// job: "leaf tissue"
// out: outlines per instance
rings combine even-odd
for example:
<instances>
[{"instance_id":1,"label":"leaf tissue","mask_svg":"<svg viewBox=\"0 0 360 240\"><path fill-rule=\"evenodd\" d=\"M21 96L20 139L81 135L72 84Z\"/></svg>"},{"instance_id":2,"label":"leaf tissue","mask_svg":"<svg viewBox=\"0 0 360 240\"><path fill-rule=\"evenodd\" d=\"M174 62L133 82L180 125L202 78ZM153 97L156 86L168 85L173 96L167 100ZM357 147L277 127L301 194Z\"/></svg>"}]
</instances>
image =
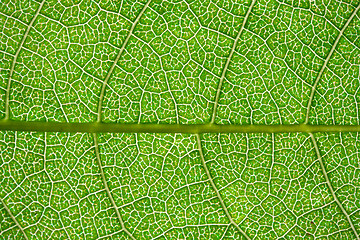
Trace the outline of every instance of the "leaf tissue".
<instances>
[{"instance_id":1,"label":"leaf tissue","mask_svg":"<svg viewBox=\"0 0 360 240\"><path fill-rule=\"evenodd\" d=\"M360 0L0 0L0 239L256 239L331 239L360 240Z\"/></svg>"}]
</instances>

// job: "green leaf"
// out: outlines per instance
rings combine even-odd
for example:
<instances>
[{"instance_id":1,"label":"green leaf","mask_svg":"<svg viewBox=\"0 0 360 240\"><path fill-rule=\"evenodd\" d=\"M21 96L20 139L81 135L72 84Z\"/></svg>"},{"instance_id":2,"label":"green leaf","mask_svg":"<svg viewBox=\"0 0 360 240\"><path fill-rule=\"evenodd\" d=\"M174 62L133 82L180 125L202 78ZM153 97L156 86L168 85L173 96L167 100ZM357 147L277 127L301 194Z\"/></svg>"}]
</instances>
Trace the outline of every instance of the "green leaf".
<instances>
[{"instance_id":1,"label":"green leaf","mask_svg":"<svg viewBox=\"0 0 360 240\"><path fill-rule=\"evenodd\" d=\"M4 0L0 7L0 239L360 239L360 2L356 0L293 1L244 0L116 1L100 1L80 0L74 1Z\"/></svg>"}]
</instances>

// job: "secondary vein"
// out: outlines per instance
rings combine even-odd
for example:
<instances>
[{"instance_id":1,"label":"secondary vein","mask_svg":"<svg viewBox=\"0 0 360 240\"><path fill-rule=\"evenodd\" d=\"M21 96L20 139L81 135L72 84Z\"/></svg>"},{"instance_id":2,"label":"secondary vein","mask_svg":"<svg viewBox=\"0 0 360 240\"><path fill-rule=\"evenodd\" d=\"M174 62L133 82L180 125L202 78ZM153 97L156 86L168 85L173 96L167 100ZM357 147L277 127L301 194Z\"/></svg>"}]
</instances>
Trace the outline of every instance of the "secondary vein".
<instances>
[{"instance_id":1,"label":"secondary vein","mask_svg":"<svg viewBox=\"0 0 360 240\"><path fill-rule=\"evenodd\" d=\"M98 165L100 170L100 174L107 194L113 207L115 211L121 226L123 231L132 239L135 240L135 239L132 234L128 231L123 221L119 210L115 202L108 186L107 182L102 166L100 156L99 148L97 139L97 135L95 132L93 135L95 150L96 157Z\"/></svg>"},{"instance_id":2,"label":"secondary vein","mask_svg":"<svg viewBox=\"0 0 360 240\"><path fill-rule=\"evenodd\" d=\"M101 123L102 113L102 106L105 93L105 90L109 80L114 70L117 63L122 55L123 51L124 51L126 46L129 41L132 34L137 24L142 16L149 5L151 1L152 0L149 0L144 6L132 25L126 38L122 45L120 50L115 59L103 82L102 88L101 89L97 111L98 111L97 117L97 121Z\"/></svg>"},{"instance_id":3,"label":"secondary vein","mask_svg":"<svg viewBox=\"0 0 360 240\"><path fill-rule=\"evenodd\" d=\"M11 66L10 70L9 75L6 92L5 99L5 119L9 119L10 115L9 117L10 111L9 112L10 93L11 81L13 74L16 62L20 52L32 27L43 6L45 2L45 0L41 2L34 16L31 21L26 30L19 46L14 56Z\"/></svg>"},{"instance_id":4,"label":"secondary vein","mask_svg":"<svg viewBox=\"0 0 360 240\"><path fill-rule=\"evenodd\" d=\"M318 160L320 164L321 169L324 177L325 177L326 183L334 199L341 211L343 213L347 220L351 228L355 235L358 240L360 239L356 229L349 215L344 208L336 195L328 176L327 172L326 171L325 166L322 160L319 149L317 145L316 139L312 133L310 133L310 136L313 143Z\"/></svg>"},{"instance_id":5,"label":"secondary vein","mask_svg":"<svg viewBox=\"0 0 360 240\"><path fill-rule=\"evenodd\" d=\"M350 17L344 25L340 31L333 45L323 64L321 69L317 76L314 84L312 87L308 103L307 108L306 116L305 120L305 124L307 124L309 120L311 106L314 96L316 88L322 76L329 61L339 42L341 37L342 37L344 32L352 20L356 15L360 8L360 3L356 9L355 9Z\"/></svg>"},{"instance_id":6,"label":"secondary vein","mask_svg":"<svg viewBox=\"0 0 360 240\"><path fill-rule=\"evenodd\" d=\"M211 123L214 123L216 115L218 104L222 87L223 82L225 78L225 75L227 71L229 65L233 55L235 51L235 49L243 31L246 23L248 19L256 0L253 0L246 14L242 23L242 25L236 37L224 67L221 75L217 89L214 105L212 114Z\"/></svg>"},{"instance_id":7,"label":"secondary vein","mask_svg":"<svg viewBox=\"0 0 360 240\"><path fill-rule=\"evenodd\" d=\"M204 169L212 187L215 192L218 199L223 209L231 224L233 224L237 229L246 239L250 240L250 238L236 223L231 216L220 194L217 188L216 187L212 177L206 164L202 150L200 135L198 134L196 134L197 143L201 161Z\"/></svg>"},{"instance_id":8,"label":"secondary vein","mask_svg":"<svg viewBox=\"0 0 360 240\"><path fill-rule=\"evenodd\" d=\"M0 199L0 201L3 206L15 224L19 229L22 233L25 239L28 240L28 238L20 224L10 210L2 199Z\"/></svg>"}]
</instances>

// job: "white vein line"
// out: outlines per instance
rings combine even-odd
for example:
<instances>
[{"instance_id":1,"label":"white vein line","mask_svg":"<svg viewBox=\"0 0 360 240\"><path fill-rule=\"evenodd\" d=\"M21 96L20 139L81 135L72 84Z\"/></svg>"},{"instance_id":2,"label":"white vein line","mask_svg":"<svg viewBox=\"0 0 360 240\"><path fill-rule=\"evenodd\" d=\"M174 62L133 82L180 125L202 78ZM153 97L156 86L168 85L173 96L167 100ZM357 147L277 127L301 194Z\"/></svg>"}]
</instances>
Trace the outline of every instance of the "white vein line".
<instances>
[{"instance_id":1,"label":"white vein line","mask_svg":"<svg viewBox=\"0 0 360 240\"><path fill-rule=\"evenodd\" d=\"M253 7L255 4L256 0L253 0L246 14L242 23L242 25L236 37L224 67L221 75L217 89L212 115L211 122L209 123L213 124L215 120L217 108L219 100L223 82L225 78L225 75L230 64L230 62L235 51L235 49L240 38L245 27L245 25L248 19Z\"/></svg>"},{"instance_id":2,"label":"white vein line","mask_svg":"<svg viewBox=\"0 0 360 240\"><path fill-rule=\"evenodd\" d=\"M24 231L24 230L19 223L15 217L11 212L10 210L2 199L0 199L1 203L7 212L8 213L15 224L17 226L24 236L25 239L28 240L28 238Z\"/></svg>"},{"instance_id":3,"label":"white vein line","mask_svg":"<svg viewBox=\"0 0 360 240\"><path fill-rule=\"evenodd\" d=\"M14 56L14 58L12 62L8 80L6 92L5 101L5 116L4 120L9 119L9 108L10 94L10 90L11 80L14 70L17 59L20 52L32 27L43 6L45 2L45 0L43 0L40 4L34 16L31 21L26 30L19 46Z\"/></svg>"},{"instance_id":4,"label":"white vein line","mask_svg":"<svg viewBox=\"0 0 360 240\"><path fill-rule=\"evenodd\" d=\"M10 15L10 16L5 14L1 12L0 11L0 15L6 18L14 20L16 22L18 22L24 25L24 26L28 26L28 24L19 19L14 17ZM4 22L7 22L7 20L4 20ZM3 29L5 28L4 23L3 28Z\"/></svg>"},{"instance_id":5,"label":"white vein line","mask_svg":"<svg viewBox=\"0 0 360 240\"><path fill-rule=\"evenodd\" d=\"M246 239L250 240L250 238L236 223L231 216L220 194L217 188L216 187L208 168L205 161L202 149L200 136L199 134L195 134L196 136L198 148L200 154L200 158L204 169L212 187L215 192L220 203L223 209L231 224L233 224L237 229Z\"/></svg>"},{"instance_id":6,"label":"white vein line","mask_svg":"<svg viewBox=\"0 0 360 240\"><path fill-rule=\"evenodd\" d=\"M313 134L311 133L309 133L310 136L314 146L318 160L318 161L320 164L321 169L326 181L327 186L328 186L331 193L335 201L345 216L355 235L358 240L360 239L356 229L349 215L346 211L337 197L333 188L330 181L323 162L320 153L316 140Z\"/></svg>"},{"instance_id":7,"label":"white vein line","mask_svg":"<svg viewBox=\"0 0 360 240\"><path fill-rule=\"evenodd\" d=\"M98 113L97 122L101 122L102 106L105 93L105 90L108 82L114 70L117 63L122 55L123 51L124 51L126 46L129 41L136 26L142 16L149 5L151 1L152 0L149 0L144 6L132 25L126 38L122 45L120 50L115 59L103 82L103 83L99 99L98 109Z\"/></svg>"},{"instance_id":8,"label":"white vein line","mask_svg":"<svg viewBox=\"0 0 360 240\"><path fill-rule=\"evenodd\" d=\"M134 236L132 235L126 227L122 219L121 215L117 206L115 202L108 186L107 182L103 169L101 162L100 156L99 147L97 139L97 135L95 132L93 135L94 140L95 152L97 161L100 171L101 178L108 196L113 207L120 222L122 229L131 239L135 240Z\"/></svg>"},{"instance_id":9,"label":"white vein line","mask_svg":"<svg viewBox=\"0 0 360 240\"><path fill-rule=\"evenodd\" d=\"M309 120L309 116L312 102L313 100L317 85L329 61L339 42L341 37L342 37L344 32L350 23L356 15L360 8L360 3L342 28L337 37L329 53L324 62L320 71L317 76L314 84L312 87L310 97L308 102L306 115L305 122L303 123L307 124Z\"/></svg>"},{"instance_id":10,"label":"white vein line","mask_svg":"<svg viewBox=\"0 0 360 240\"><path fill-rule=\"evenodd\" d=\"M165 77L166 83L168 90L169 94L170 94L172 99L173 99L175 111L176 117L176 123L179 124L178 103L177 103L175 98L173 95L172 90L170 87L169 81L167 76L167 72L164 70L162 57L159 55L151 45L139 37L134 34L134 38L141 42L145 45L148 46L159 59L161 67L161 73L163 73ZM138 122L140 123L141 116L139 116L139 120ZM150 6L149 9L151 9ZM153 74L155 74L154 72Z\"/></svg>"}]
</instances>

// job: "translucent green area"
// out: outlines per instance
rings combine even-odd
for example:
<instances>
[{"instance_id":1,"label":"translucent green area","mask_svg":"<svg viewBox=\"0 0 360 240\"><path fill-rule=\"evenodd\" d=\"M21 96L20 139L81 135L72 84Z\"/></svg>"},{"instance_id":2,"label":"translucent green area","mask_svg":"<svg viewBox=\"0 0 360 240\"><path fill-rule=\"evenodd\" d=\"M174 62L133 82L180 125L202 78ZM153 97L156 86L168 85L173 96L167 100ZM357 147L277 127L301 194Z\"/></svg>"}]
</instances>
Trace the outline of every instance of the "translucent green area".
<instances>
[{"instance_id":1,"label":"translucent green area","mask_svg":"<svg viewBox=\"0 0 360 240\"><path fill-rule=\"evenodd\" d=\"M281 0L238 0L122 1L116 0L34 1L4 0L0 5L0 239L360 239L360 129L360 2L356 0Z\"/></svg>"},{"instance_id":2,"label":"translucent green area","mask_svg":"<svg viewBox=\"0 0 360 240\"><path fill-rule=\"evenodd\" d=\"M218 239L225 235L229 236L239 234L238 230L229 224L233 221L251 238L303 238L311 236L315 238L329 237L339 239L356 239L351 223L358 232L359 226L359 160L360 144L359 133L315 134L316 146L308 134L298 133L270 134L203 134L199 146L195 135L185 134L99 134L94 146L94 135L81 133L27 133L6 131L0 135L2 177L0 197L29 239L68 238L82 238L91 239L125 233L121 226L122 220L127 231L136 239L183 237L197 238L198 234L206 238ZM14 239L21 238L22 234L2 207L1 235ZM319 157L324 165L331 183L327 183L322 171ZM224 202L231 219L226 214L220 202ZM209 180L204 167L204 162L211 176ZM329 184L336 193L336 200L330 189ZM115 208L120 212L121 220L117 217ZM316 153L315 148L319 148L320 156ZM109 192L115 205L109 199ZM105 186L102 177L107 180Z\"/></svg>"},{"instance_id":3,"label":"translucent green area","mask_svg":"<svg viewBox=\"0 0 360 240\"><path fill-rule=\"evenodd\" d=\"M295 2L257 1L249 12L250 1L190 1L151 1L146 7L144 2L46 2L42 5L38 2L11 1L2 4L0 11L2 68L0 86L0 117L4 119L5 105L8 100L8 117L13 120L32 121L95 122L100 111L102 121L120 123L159 123L198 124L210 122L213 113L216 93L220 89L215 122L221 124L296 124L308 121L313 124L359 124L359 107L359 32L360 14L357 9L358 1ZM316 83L314 97L310 99L312 88ZM9 85L9 100L4 96ZM100 96L102 86L105 90L104 95Z\"/></svg>"}]
</instances>

